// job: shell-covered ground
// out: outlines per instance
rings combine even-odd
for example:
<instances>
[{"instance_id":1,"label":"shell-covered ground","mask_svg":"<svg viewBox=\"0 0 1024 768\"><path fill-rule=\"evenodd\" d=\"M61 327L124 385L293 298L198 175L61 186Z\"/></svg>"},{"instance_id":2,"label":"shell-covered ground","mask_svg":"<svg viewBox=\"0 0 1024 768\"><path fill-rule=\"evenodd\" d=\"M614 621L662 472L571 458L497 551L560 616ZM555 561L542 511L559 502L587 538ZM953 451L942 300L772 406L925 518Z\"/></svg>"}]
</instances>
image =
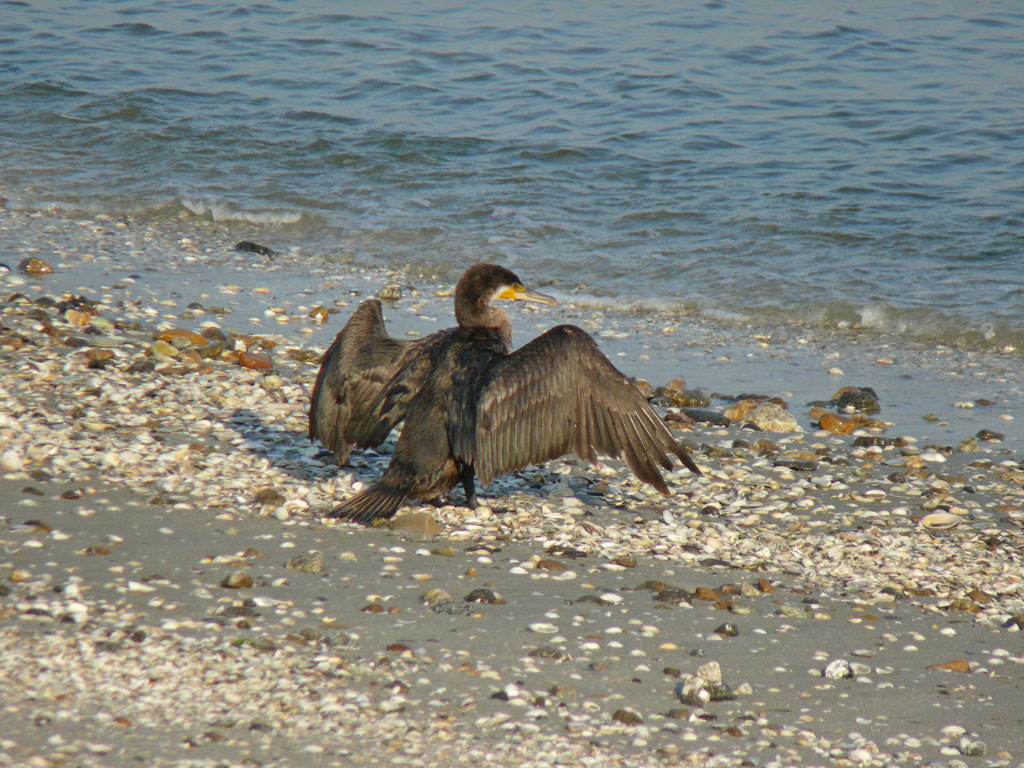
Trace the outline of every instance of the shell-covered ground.
<instances>
[{"instance_id":1,"label":"shell-covered ground","mask_svg":"<svg viewBox=\"0 0 1024 768\"><path fill-rule=\"evenodd\" d=\"M310 342L310 329L325 321L338 328L359 299L387 288L387 276L335 270L328 279L340 299L330 306L275 296L272 257L262 266L214 233L173 239L129 222L79 222L94 236L68 239L67 224L53 226L54 246L38 226L20 253L7 256L0 303L0 676L6 726L0 733L0 765L385 765L1018 765L1024 761L1024 471L1020 456L985 438L938 444L875 430L839 436L814 429L800 413L801 431L783 434L687 422L674 406L662 409L705 473L697 479L680 466L666 475L676 494L663 498L611 459L598 467L570 457L496 479L471 511L454 491L448 506L409 507L389 526L370 529L323 519L323 512L382 472L394 440L340 470L306 435L308 399L323 346ZM180 253L173 266L152 266L161 248ZM42 258L55 272L36 274L23 260ZM451 289L440 285L422 289L435 299Z\"/></svg>"}]
</instances>

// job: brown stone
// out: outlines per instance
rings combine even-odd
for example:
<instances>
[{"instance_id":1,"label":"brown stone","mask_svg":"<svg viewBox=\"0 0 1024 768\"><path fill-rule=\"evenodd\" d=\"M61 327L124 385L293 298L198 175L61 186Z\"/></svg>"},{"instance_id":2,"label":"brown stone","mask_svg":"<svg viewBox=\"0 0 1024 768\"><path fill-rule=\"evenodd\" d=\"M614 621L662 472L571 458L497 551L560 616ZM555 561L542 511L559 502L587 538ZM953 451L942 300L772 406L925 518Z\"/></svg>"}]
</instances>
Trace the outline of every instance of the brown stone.
<instances>
[{"instance_id":1,"label":"brown stone","mask_svg":"<svg viewBox=\"0 0 1024 768\"><path fill-rule=\"evenodd\" d=\"M734 421L741 421L747 418L750 413L758 404L755 400L747 399L736 403L730 406L724 410L724 415Z\"/></svg>"},{"instance_id":2,"label":"brown stone","mask_svg":"<svg viewBox=\"0 0 1024 768\"><path fill-rule=\"evenodd\" d=\"M614 721L622 723L626 725L635 725L640 724L643 722L641 717L635 711L628 709L619 709L613 713L612 718Z\"/></svg>"},{"instance_id":3,"label":"brown stone","mask_svg":"<svg viewBox=\"0 0 1024 768\"><path fill-rule=\"evenodd\" d=\"M959 658L945 662L929 665L928 670L938 670L959 673L968 673L970 670L969 664L965 659Z\"/></svg>"},{"instance_id":4,"label":"brown stone","mask_svg":"<svg viewBox=\"0 0 1024 768\"><path fill-rule=\"evenodd\" d=\"M88 361L88 368L102 369L115 358L114 352L110 349L94 348L86 351L86 358Z\"/></svg>"},{"instance_id":5,"label":"brown stone","mask_svg":"<svg viewBox=\"0 0 1024 768\"><path fill-rule=\"evenodd\" d=\"M175 347L169 343L161 340L157 340L147 349L148 353L158 359L165 358L176 358L180 356L180 351Z\"/></svg>"},{"instance_id":6,"label":"brown stone","mask_svg":"<svg viewBox=\"0 0 1024 768\"><path fill-rule=\"evenodd\" d=\"M255 500L257 504L274 508L284 503L286 499L280 492L273 488L262 488L255 495Z\"/></svg>"},{"instance_id":7,"label":"brown stone","mask_svg":"<svg viewBox=\"0 0 1024 768\"><path fill-rule=\"evenodd\" d=\"M566 570L566 566L557 560L549 559L542 559L537 561L536 568L552 572L562 572Z\"/></svg>"},{"instance_id":8,"label":"brown stone","mask_svg":"<svg viewBox=\"0 0 1024 768\"><path fill-rule=\"evenodd\" d=\"M849 434L859 427L857 422L853 419L830 413L824 413L819 419L818 423L819 427L833 434Z\"/></svg>"},{"instance_id":9,"label":"brown stone","mask_svg":"<svg viewBox=\"0 0 1024 768\"><path fill-rule=\"evenodd\" d=\"M968 612L975 614L982 612L982 607L972 600L964 598L957 598L948 606L948 610L952 610Z\"/></svg>"},{"instance_id":10,"label":"brown stone","mask_svg":"<svg viewBox=\"0 0 1024 768\"><path fill-rule=\"evenodd\" d=\"M811 408L808 414L809 420L813 423L818 423L823 415L829 412L826 409L819 406L816 406Z\"/></svg>"},{"instance_id":11,"label":"brown stone","mask_svg":"<svg viewBox=\"0 0 1024 768\"><path fill-rule=\"evenodd\" d=\"M204 326L200 333L206 340L219 341L223 343L227 341L227 337L223 330L216 326Z\"/></svg>"},{"instance_id":12,"label":"brown stone","mask_svg":"<svg viewBox=\"0 0 1024 768\"><path fill-rule=\"evenodd\" d=\"M712 602L720 599L721 595L718 591L708 587L698 587L695 591L693 597L699 600Z\"/></svg>"},{"instance_id":13,"label":"brown stone","mask_svg":"<svg viewBox=\"0 0 1024 768\"><path fill-rule=\"evenodd\" d=\"M156 338L174 345L180 348L182 345L189 346L203 347L209 343L209 339L195 332L183 329L169 329L159 332Z\"/></svg>"},{"instance_id":14,"label":"brown stone","mask_svg":"<svg viewBox=\"0 0 1024 768\"><path fill-rule=\"evenodd\" d=\"M404 531L415 533L426 536L434 536L439 534L442 530L441 526L430 513L417 512L398 516L389 521L388 526L391 530Z\"/></svg>"},{"instance_id":15,"label":"brown stone","mask_svg":"<svg viewBox=\"0 0 1024 768\"><path fill-rule=\"evenodd\" d=\"M268 370L273 368L273 363L270 357L262 352L240 352L238 358L238 364L246 368L257 370Z\"/></svg>"},{"instance_id":16,"label":"brown stone","mask_svg":"<svg viewBox=\"0 0 1024 768\"><path fill-rule=\"evenodd\" d=\"M311 551L293 557L288 561L287 568L307 573L316 574L322 574L326 571L322 554L318 551Z\"/></svg>"},{"instance_id":17,"label":"brown stone","mask_svg":"<svg viewBox=\"0 0 1024 768\"><path fill-rule=\"evenodd\" d=\"M768 579L762 577L758 579L757 584L757 588L763 593L771 593L775 591L775 588Z\"/></svg>"},{"instance_id":18,"label":"brown stone","mask_svg":"<svg viewBox=\"0 0 1024 768\"><path fill-rule=\"evenodd\" d=\"M71 325L75 327L84 327L90 325L94 316L93 313L83 311L75 309L68 309L65 313L65 320Z\"/></svg>"},{"instance_id":19,"label":"brown stone","mask_svg":"<svg viewBox=\"0 0 1024 768\"><path fill-rule=\"evenodd\" d=\"M43 260L37 257L30 257L22 260L19 264L19 270L26 274L32 275L45 274L51 274L55 271L52 266Z\"/></svg>"},{"instance_id":20,"label":"brown stone","mask_svg":"<svg viewBox=\"0 0 1024 768\"><path fill-rule=\"evenodd\" d=\"M221 582L221 586L232 589L239 589L252 587L254 582L253 578L247 573L243 571L234 571L226 576Z\"/></svg>"}]
</instances>

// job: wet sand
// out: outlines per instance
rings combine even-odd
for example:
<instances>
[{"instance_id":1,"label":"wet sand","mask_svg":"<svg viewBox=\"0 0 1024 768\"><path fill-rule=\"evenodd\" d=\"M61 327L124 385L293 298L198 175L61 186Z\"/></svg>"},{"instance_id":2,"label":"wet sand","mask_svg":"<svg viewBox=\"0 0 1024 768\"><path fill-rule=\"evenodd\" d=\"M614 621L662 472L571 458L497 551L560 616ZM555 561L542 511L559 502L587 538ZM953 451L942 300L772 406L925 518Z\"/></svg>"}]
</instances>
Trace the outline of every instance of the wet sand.
<instances>
[{"instance_id":1,"label":"wet sand","mask_svg":"<svg viewBox=\"0 0 1024 768\"><path fill-rule=\"evenodd\" d=\"M0 764L25 765L612 765L1020 765L1024 759L1024 568L1024 472L1014 448L1019 377L1010 354L880 347L877 340L782 328L748 332L645 315L596 313L563 289L561 308L512 312L518 343L561 321L582 324L622 369L659 384L679 375L703 390L782 396L804 430L789 435L699 424L679 430L707 477L672 471L669 500L650 492L613 461L596 468L571 458L499 479L481 496L487 507L408 508L393 531L324 521L319 514L386 465L388 445L341 471L305 437L305 411L319 353L360 299L396 283L404 294L386 310L394 334L426 332L450 323L450 287L391 273L349 272L342 264L303 270L301 253L269 258L230 249L244 234L207 227L51 219L1 211L5 252L0 357L0 451L6 458L0 482L0 668L7 726L0 736ZM849 383L878 387L888 428L881 437L905 437L905 445L867 445L812 429L805 404ZM197 329L219 325L230 342L269 355L273 370L249 370L228 359L148 355L161 328ZM55 305L67 291L98 303L88 325L75 326ZM721 670L720 702L684 696L713 661ZM15 265L33 254L53 264L54 275L26 278ZM983 427L1008 437L961 453L956 446ZM90 367L89 350L112 350L104 367ZM321 324L308 315L316 306L338 311Z\"/></svg>"}]
</instances>

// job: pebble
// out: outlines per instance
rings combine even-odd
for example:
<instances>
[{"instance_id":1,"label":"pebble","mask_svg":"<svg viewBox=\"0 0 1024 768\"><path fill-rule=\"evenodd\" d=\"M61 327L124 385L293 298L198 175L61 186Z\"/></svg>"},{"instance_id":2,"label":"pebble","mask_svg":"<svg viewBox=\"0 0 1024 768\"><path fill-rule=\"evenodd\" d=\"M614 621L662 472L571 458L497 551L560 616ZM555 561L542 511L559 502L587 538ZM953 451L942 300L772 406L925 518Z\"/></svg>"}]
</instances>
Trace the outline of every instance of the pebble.
<instances>
[{"instance_id":1,"label":"pebble","mask_svg":"<svg viewBox=\"0 0 1024 768\"><path fill-rule=\"evenodd\" d=\"M243 589L252 587L254 583L252 576L248 573L244 571L234 571L225 576L221 582L221 586L231 589Z\"/></svg>"},{"instance_id":2,"label":"pebble","mask_svg":"<svg viewBox=\"0 0 1024 768\"><path fill-rule=\"evenodd\" d=\"M50 274L54 273L54 268L47 262L37 257L29 257L22 260L17 267L25 274L31 275Z\"/></svg>"},{"instance_id":3,"label":"pebble","mask_svg":"<svg viewBox=\"0 0 1024 768\"><path fill-rule=\"evenodd\" d=\"M834 434L849 434L859 427L856 420L835 414L825 412L820 415L818 419L818 426L822 429Z\"/></svg>"},{"instance_id":4,"label":"pebble","mask_svg":"<svg viewBox=\"0 0 1024 768\"><path fill-rule=\"evenodd\" d=\"M23 469L24 463L21 453L14 449L6 449L0 456L0 467L6 471L19 471Z\"/></svg>"},{"instance_id":5,"label":"pebble","mask_svg":"<svg viewBox=\"0 0 1024 768\"><path fill-rule=\"evenodd\" d=\"M387 523L392 530L410 532L425 536L437 536L444 530L431 513L412 512L396 516Z\"/></svg>"},{"instance_id":6,"label":"pebble","mask_svg":"<svg viewBox=\"0 0 1024 768\"><path fill-rule=\"evenodd\" d=\"M254 352L244 351L239 353L238 358L238 364L245 368L257 370L269 370L273 368L273 361L269 356L261 352Z\"/></svg>"},{"instance_id":7,"label":"pebble","mask_svg":"<svg viewBox=\"0 0 1024 768\"><path fill-rule=\"evenodd\" d=\"M288 568L306 573L315 574L324 574L326 571L323 555L318 551L312 551L291 557L287 565Z\"/></svg>"},{"instance_id":8,"label":"pebble","mask_svg":"<svg viewBox=\"0 0 1024 768\"><path fill-rule=\"evenodd\" d=\"M802 430L794 416L779 405L768 402L761 402L747 415L747 421L759 429L765 431L786 433L797 432Z\"/></svg>"}]
</instances>

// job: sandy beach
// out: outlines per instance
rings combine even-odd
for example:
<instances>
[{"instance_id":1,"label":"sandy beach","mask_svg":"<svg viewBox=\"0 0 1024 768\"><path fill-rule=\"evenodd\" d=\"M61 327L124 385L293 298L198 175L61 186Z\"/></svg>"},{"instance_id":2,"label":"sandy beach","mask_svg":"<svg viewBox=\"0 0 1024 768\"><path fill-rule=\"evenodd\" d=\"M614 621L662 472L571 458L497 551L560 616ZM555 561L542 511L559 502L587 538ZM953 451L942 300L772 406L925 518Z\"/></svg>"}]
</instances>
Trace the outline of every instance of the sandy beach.
<instances>
[{"instance_id":1,"label":"sandy beach","mask_svg":"<svg viewBox=\"0 0 1024 768\"><path fill-rule=\"evenodd\" d=\"M499 478L481 493L482 507L409 507L389 525L371 529L323 519L323 512L382 472L394 441L340 469L306 437L306 411L319 356L360 300L397 285L385 312L392 333L409 337L451 324L451 286L404 274L301 259L287 248L287 231L257 233L278 255L235 250L251 234L207 224L40 216L0 208L0 462L0 687L4 702L0 766L516 765L551 766L1024 765L1024 466L1021 461L1019 354L1012 350L965 350L804 328L752 328L654 313L597 311L576 285L535 286L560 298L559 308L511 310L517 345L559 322L577 323L593 334L617 367L658 387L678 376L710 397L709 409L721 413L743 393L780 400L800 428L786 433L688 420L675 405L659 405L706 475L696 479L680 466L666 476L676 494L666 499L639 483L615 460L595 467L572 457ZM877 427L839 435L815 428L809 409L845 385L874 388L881 403ZM46 261L53 273L33 275L18 266L32 257Z\"/></svg>"}]
</instances>

